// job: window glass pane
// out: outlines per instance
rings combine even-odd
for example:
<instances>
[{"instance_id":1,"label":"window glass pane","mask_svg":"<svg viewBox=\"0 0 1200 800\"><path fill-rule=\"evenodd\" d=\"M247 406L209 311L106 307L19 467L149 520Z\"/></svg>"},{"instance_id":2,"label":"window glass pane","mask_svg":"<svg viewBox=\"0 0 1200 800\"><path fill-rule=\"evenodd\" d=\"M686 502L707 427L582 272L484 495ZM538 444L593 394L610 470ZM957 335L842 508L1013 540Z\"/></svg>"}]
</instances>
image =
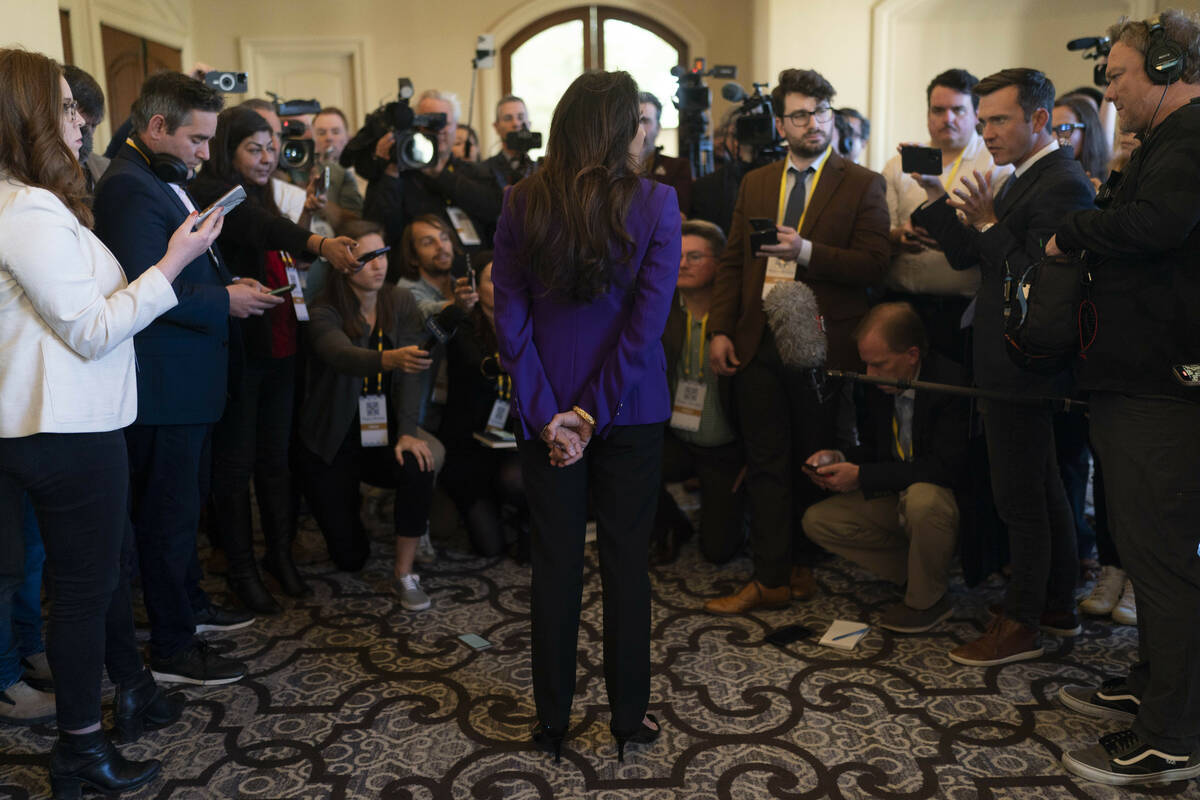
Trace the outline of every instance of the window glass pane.
<instances>
[{"instance_id":1,"label":"window glass pane","mask_svg":"<svg viewBox=\"0 0 1200 800\"><path fill-rule=\"evenodd\" d=\"M553 110L570 83L583 72L584 29L582 20L572 20L549 28L535 35L513 52L511 60L511 84L514 94L525 99L529 115L531 130L542 133L544 143L548 137ZM544 149L529 151L534 161L544 153Z\"/></svg>"},{"instance_id":2,"label":"window glass pane","mask_svg":"<svg viewBox=\"0 0 1200 800\"><path fill-rule=\"evenodd\" d=\"M680 55L673 46L654 33L633 23L614 19L607 19L603 21L604 70L627 70L638 83L640 89L654 94L663 105L660 134L657 141L667 155L675 155L677 151L678 112L671 101L679 83L670 73L671 68L679 64Z\"/></svg>"}]
</instances>

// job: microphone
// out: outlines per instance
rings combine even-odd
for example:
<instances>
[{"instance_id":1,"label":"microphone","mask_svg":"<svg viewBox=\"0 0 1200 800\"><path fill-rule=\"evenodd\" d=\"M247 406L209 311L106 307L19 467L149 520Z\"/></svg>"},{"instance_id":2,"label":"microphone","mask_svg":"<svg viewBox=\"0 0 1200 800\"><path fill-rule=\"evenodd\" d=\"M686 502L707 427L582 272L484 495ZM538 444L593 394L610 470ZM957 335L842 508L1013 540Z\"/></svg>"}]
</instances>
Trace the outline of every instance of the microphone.
<instances>
[{"instance_id":1,"label":"microphone","mask_svg":"<svg viewBox=\"0 0 1200 800\"><path fill-rule=\"evenodd\" d=\"M429 351L440 344L445 345L455 336L459 323L463 317L461 310L454 304L450 304L441 311L425 320L424 326L428 336L421 345L422 350Z\"/></svg>"},{"instance_id":2,"label":"microphone","mask_svg":"<svg viewBox=\"0 0 1200 800\"><path fill-rule=\"evenodd\" d=\"M738 83L730 82L724 85L721 90L722 97L729 102L740 102L748 96L745 91Z\"/></svg>"},{"instance_id":3,"label":"microphone","mask_svg":"<svg viewBox=\"0 0 1200 800\"><path fill-rule=\"evenodd\" d=\"M1066 46L1069 51L1077 51L1096 47L1108 41L1108 37L1084 37L1075 39L1069 41Z\"/></svg>"},{"instance_id":4,"label":"microphone","mask_svg":"<svg viewBox=\"0 0 1200 800\"><path fill-rule=\"evenodd\" d=\"M797 281L777 284L762 302L768 323L774 335L781 360L787 366L798 368L816 368L824 364L827 356L827 343L823 320L813 292L807 284Z\"/></svg>"}]
</instances>

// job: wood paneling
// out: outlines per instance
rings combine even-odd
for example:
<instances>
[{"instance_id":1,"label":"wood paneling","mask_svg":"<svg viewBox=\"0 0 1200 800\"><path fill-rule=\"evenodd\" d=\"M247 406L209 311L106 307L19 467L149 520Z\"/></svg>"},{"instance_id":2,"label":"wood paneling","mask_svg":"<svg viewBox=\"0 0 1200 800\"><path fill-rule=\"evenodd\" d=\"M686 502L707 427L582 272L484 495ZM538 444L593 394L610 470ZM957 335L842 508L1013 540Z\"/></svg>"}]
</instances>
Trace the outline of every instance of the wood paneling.
<instances>
[{"instance_id":1,"label":"wood paneling","mask_svg":"<svg viewBox=\"0 0 1200 800\"><path fill-rule=\"evenodd\" d=\"M182 55L180 50L101 24L101 33L107 88L107 96L111 128L114 132L127 119L132 104L139 94L143 82L148 75L164 70L181 71Z\"/></svg>"},{"instance_id":2,"label":"wood paneling","mask_svg":"<svg viewBox=\"0 0 1200 800\"><path fill-rule=\"evenodd\" d=\"M74 59L72 41L70 27L70 10L60 9L60 22L62 38L63 52L64 56L63 63L67 65L74 65Z\"/></svg>"}]
</instances>

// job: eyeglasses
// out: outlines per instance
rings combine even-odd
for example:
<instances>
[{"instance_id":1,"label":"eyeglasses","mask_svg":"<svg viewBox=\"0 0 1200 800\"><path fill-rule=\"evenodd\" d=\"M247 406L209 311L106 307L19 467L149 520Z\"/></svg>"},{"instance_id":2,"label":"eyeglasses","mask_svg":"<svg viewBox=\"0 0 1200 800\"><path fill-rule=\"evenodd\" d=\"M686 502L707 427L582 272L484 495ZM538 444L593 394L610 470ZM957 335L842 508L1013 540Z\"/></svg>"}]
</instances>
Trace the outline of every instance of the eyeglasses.
<instances>
[{"instance_id":1,"label":"eyeglasses","mask_svg":"<svg viewBox=\"0 0 1200 800\"><path fill-rule=\"evenodd\" d=\"M78 102L73 99L68 101L63 101L63 116L72 119L77 119L80 115Z\"/></svg>"},{"instance_id":2,"label":"eyeglasses","mask_svg":"<svg viewBox=\"0 0 1200 800\"><path fill-rule=\"evenodd\" d=\"M1079 122L1075 122L1073 123L1064 123L1052 126L1051 130L1058 134L1069 134L1075 130L1081 130L1086 128L1086 124Z\"/></svg>"},{"instance_id":3,"label":"eyeglasses","mask_svg":"<svg viewBox=\"0 0 1200 800\"><path fill-rule=\"evenodd\" d=\"M689 263L699 263L707 259L712 257L710 253L698 251L691 251L684 253L685 260Z\"/></svg>"},{"instance_id":4,"label":"eyeglasses","mask_svg":"<svg viewBox=\"0 0 1200 800\"><path fill-rule=\"evenodd\" d=\"M799 127L807 125L812 118L819 123L825 123L831 120L833 115L833 110L830 106L819 107L819 108L812 112L803 110L799 110L783 116L783 118L791 122L794 126Z\"/></svg>"}]
</instances>

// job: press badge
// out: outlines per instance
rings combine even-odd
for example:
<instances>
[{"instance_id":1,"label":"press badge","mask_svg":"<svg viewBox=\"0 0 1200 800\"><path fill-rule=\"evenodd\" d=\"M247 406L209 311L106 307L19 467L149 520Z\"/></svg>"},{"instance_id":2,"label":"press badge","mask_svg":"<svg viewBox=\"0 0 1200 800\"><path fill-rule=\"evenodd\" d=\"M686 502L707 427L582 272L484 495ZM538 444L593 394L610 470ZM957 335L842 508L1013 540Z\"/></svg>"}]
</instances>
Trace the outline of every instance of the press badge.
<instances>
[{"instance_id":1,"label":"press badge","mask_svg":"<svg viewBox=\"0 0 1200 800\"><path fill-rule=\"evenodd\" d=\"M796 266L795 262L784 261L771 255L767 261L762 294L764 301L771 290L776 284L795 282Z\"/></svg>"},{"instance_id":2,"label":"press badge","mask_svg":"<svg viewBox=\"0 0 1200 800\"><path fill-rule=\"evenodd\" d=\"M386 399L384 394L372 394L359 397L359 409L361 441L363 447L387 446L388 442Z\"/></svg>"},{"instance_id":3,"label":"press badge","mask_svg":"<svg viewBox=\"0 0 1200 800\"><path fill-rule=\"evenodd\" d=\"M448 206L446 210L462 244L466 246L477 246L481 244L481 240L469 216L457 206Z\"/></svg>"},{"instance_id":4,"label":"press badge","mask_svg":"<svg viewBox=\"0 0 1200 800\"><path fill-rule=\"evenodd\" d=\"M488 420L486 427L488 431L498 432L504 430L508 419L511 405L509 401L499 398L494 401Z\"/></svg>"},{"instance_id":5,"label":"press badge","mask_svg":"<svg viewBox=\"0 0 1200 800\"><path fill-rule=\"evenodd\" d=\"M290 294L296 316L298 321L304 322L309 320L309 315L303 293L303 288L306 282L302 282L301 275L298 269L293 265L286 266L287 281L294 287Z\"/></svg>"},{"instance_id":6,"label":"press badge","mask_svg":"<svg viewBox=\"0 0 1200 800\"><path fill-rule=\"evenodd\" d=\"M694 380L682 380L678 382L670 423L670 427L681 430L694 432L699 430L707 389L707 384Z\"/></svg>"}]
</instances>

